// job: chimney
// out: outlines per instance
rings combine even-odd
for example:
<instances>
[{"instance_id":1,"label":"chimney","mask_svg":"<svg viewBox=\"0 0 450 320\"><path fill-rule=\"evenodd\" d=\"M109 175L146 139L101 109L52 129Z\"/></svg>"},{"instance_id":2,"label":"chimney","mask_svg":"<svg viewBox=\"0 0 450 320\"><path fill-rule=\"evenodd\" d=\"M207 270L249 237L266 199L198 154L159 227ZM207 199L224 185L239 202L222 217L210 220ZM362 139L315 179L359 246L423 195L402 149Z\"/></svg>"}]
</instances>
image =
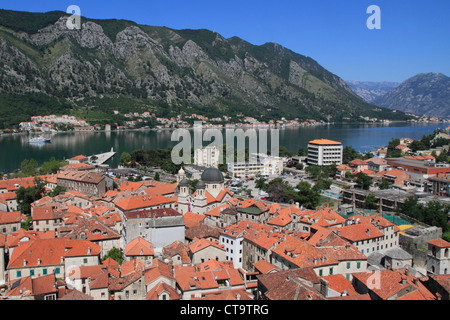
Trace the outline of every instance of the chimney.
<instances>
[{"instance_id":1,"label":"chimney","mask_svg":"<svg viewBox=\"0 0 450 320\"><path fill-rule=\"evenodd\" d=\"M366 232L369 237L370 235L370 230L371 229L367 228Z\"/></svg>"},{"instance_id":2,"label":"chimney","mask_svg":"<svg viewBox=\"0 0 450 320\"><path fill-rule=\"evenodd\" d=\"M23 262L23 266L26 266L27 264L27 262L24 258Z\"/></svg>"},{"instance_id":3,"label":"chimney","mask_svg":"<svg viewBox=\"0 0 450 320\"><path fill-rule=\"evenodd\" d=\"M89 247L88 246L87 255L90 255L91 253L91 248Z\"/></svg>"},{"instance_id":4,"label":"chimney","mask_svg":"<svg viewBox=\"0 0 450 320\"><path fill-rule=\"evenodd\" d=\"M37 261L37 265L40 265L41 264L41 260L39 258Z\"/></svg>"}]
</instances>

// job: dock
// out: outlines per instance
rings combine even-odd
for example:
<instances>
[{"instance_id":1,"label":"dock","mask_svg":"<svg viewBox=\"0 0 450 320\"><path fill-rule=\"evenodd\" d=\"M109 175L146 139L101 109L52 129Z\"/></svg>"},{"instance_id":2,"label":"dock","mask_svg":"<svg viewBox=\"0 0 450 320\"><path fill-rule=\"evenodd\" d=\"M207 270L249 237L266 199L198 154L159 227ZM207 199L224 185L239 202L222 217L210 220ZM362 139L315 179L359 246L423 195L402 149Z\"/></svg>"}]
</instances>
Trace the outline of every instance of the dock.
<instances>
[{"instance_id":1,"label":"dock","mask_svg":"<svg viewBox=\"0 0 450 320\"><path fill-rule=\"evenodd\" d=\"M113 151L113 146L110 151L105 153L98 154L90 156L89 155L89 163L92 164L102 164L114 156L116 153L117 152ZM93 161L90 160L93 156L97 157L97 159Z\"/></svg>"}]
</instances>

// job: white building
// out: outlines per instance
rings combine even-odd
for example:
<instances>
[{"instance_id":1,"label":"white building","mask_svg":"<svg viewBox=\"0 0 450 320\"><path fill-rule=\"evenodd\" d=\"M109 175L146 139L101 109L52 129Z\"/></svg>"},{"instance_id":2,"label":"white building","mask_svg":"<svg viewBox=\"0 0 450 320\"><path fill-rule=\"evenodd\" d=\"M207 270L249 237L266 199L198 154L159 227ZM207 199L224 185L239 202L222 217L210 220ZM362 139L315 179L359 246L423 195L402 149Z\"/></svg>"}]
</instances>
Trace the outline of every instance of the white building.
<instances>
[{"instance_id":1,"label":"white building","mask_svg":"<svg viewBox=\"0 0 450 320\"><path fill-rule=\"evenodd\" d=\"M198 148L194 150L194 164L197 165L207 167L218 167L219 161L219 153L220 151L215 147L217 146L209 146L202 148Z\"/></svg>"},{"instance_id":2,"label":"white building","mask_svg":"<svg viewBox=\"0 0 450 320\"><path fill-rule=\"evenodd\" d=\"M284 158L280 157L265 155L267 154L252 153L249 157L249 162L240 162L228 163L228 172L234 177L253 177L259 174L260 175L272 176L274 175L278 176L282 173L284 164L286 160Z\"/></svg>"},{"instance_id":3,"label":"white building","mask_svg":"<svg viewBox=\"0 0 450 320\"><path fill-rule=\"evenodd\" d=\"M310 165L318 165L322 166L335 164L338 165L342 164L343 152L343 146L341 142L334 141L326 139L320 139L309 141L308 146L308 154L307 163Z\"/></svg>"},{"instance_id":4,"label":"white building","mask_svg":"<svg viewBox=\"0 0 450 320\"><path fill-rule=\"evenodd\" d=\"M287 158L275 156L259 153L251 153L249 156L249 162L258 162L262 163L263 167L262 175L269 175L267 176L275 175L279 175L281 174L283 170L283 166L287 163Z\"/></svg>"},{"instance_id":5,"label":"white building","mask_svg":"<svg viewBox=\"0 0 450 320\"><path fill-rule=\"evenodd\" d=\"M229 172L231 176L236 177L252 177L263 173L264 169L264 165L261 163L257 162L253 163L249 162L231 162L233 163L228 163L227 171Z\"/></svg>"},{"instance_id":6,"label":"white building","mask_svg":"<svg viewBox=\"0 0 450 320\"><path fill-rule=\"evenodd\" d=\"M242 268L243 250L243 243L245 231L235 226L232 226L220 232L219 239L219 244L224 246L226 253L226 260L232 261L235 268Z\"/></svg>"}]
</instances>

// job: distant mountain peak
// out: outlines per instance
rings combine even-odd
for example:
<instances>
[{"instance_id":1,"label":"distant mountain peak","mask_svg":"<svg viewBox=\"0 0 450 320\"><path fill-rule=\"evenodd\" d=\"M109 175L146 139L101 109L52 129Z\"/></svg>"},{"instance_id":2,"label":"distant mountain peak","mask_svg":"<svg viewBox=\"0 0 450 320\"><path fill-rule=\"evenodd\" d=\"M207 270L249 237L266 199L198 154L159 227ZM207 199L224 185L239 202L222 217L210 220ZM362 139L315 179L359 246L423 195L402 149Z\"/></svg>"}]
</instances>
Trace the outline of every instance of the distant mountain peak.
<instances>
[{"instance_id":1,"label":"distant mountain peak","mask_svg":"<svg viewBox=\"0 0 450 320\"><path fill-rule=\"evenodd\" d=\"M433 116L441 118L450 118L450 78L442 73L428 72L430 73L420 73L407 79L391 91L373 101L373 103L382 107L399 110L404 112L408 112L421 115Z\"/></svg>"}]
</instances>

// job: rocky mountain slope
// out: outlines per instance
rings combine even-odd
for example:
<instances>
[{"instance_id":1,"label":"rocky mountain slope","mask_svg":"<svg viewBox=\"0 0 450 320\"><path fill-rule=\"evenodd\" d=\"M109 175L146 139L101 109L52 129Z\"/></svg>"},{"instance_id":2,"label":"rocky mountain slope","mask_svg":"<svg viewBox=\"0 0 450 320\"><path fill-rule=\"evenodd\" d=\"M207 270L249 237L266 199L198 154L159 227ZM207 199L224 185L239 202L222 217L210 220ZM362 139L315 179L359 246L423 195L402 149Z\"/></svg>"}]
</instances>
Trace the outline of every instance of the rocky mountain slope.
<instances>
[{"instance_id":1,"label":"rocky mountain slope","mask_svg":"<svg viewBox=\"0 0 450 320\"><path fill-rule=\"evenodd\" d=\"M347 80L346 82L349 87L358 95L371 104L376 99L384 95L394 89L400 83L394 82L389 82L385 81L379 82L361 81Z\"/></svg>"},{"instance_id":2,"label":"rocky mountain slope","mask_svg":"<svg viewBox=\"0 0 450 320\"><path fill-rule=\"evenodd\" d=\"M75 109L96 106L106 116L113 107L121 111L153 110L163 116L197 112L208 116L244 114L266 119L284 116L338 121L343 117L373 116L392 119L405 118L402 114L379 108L367 103L353 92L342 79L326 70L312 59L296 53L275 43L268 43L258 46L236 37L225 39L220 34L206 30L176 30L164 27L147 26L124 20L96 20L82 17L82 30L70 30L66 25L68 14L61 12L35 13L0 10L0 117L8 116L7 107L4 102L13 96L40 94L62 100L58 105L70 102L70 107ZM38 103L33 112L39 112Z\"/></svg>"},{"instance_id":3,"label":"rocky mountain slope","mask_svg":"<svg viewBox=\"0 0 450 320\"><path fill-rule=\"evenodd\" d=\"M382 107L423 115L433 116L441 118L450 118L450 78L444 74L438 73L424 73L411 77L403 82L391 91L384 95L374 100L373 103Z\"/></svg>"}]
</instances>

